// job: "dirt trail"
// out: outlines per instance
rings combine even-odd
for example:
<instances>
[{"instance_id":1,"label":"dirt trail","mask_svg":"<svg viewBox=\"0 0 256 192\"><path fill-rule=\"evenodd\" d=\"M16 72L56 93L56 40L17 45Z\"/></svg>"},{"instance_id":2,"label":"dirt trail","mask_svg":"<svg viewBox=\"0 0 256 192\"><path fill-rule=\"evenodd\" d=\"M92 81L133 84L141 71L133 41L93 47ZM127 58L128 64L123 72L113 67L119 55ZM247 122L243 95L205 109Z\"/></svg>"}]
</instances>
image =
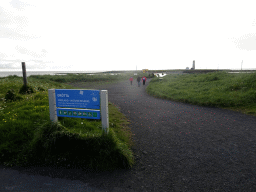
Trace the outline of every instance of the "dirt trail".
<instances>
[{"instance_id":1,"label":"dirt trail","mask_svg":"<svg viewBox=\"0 0 256 192\"><path fill-rule=\"evenodd\" d=\"M256 117L246 115L226 110L215 108L201 107L155 98L146 94L145 89L148 81L145 86L138 87L135 83L131 86L129 81L112 84L97 86L84 86L77 84L74 86L78 87L92 89L107 89L109 93L109 101L118 106L121 110L131 121L130 126L134 135L133 138L136 144L133 150L136 158L136 165L130 170L118 170L110 172L98 173L85 173L81 171L68 170L64 170L55 171L54 177L82 182L87 186L92 186L95 191L100 189L103 191L218 191L256 191L256 168L255 164L256 152ZM36 173L42 176L49 175L41 168L21 169L21 173Z\"/></svg>"}]
</instances>

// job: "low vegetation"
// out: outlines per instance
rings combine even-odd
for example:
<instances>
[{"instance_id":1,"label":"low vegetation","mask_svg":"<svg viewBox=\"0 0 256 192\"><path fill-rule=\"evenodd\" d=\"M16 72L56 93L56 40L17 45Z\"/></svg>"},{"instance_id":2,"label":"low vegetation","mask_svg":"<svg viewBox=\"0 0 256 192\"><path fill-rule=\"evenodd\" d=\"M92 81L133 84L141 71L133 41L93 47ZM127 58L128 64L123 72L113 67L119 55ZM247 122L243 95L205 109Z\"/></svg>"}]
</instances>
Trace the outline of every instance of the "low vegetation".
<instances>
[{"instance_id":1,"label":"low vegetation","mask_svg":"<svg viewBox=\"0 0 256 192\"><path fill-rule=\"evenodd\" d=\"M103 133L100 120L94 120L75 118L59 118L58 123L51 123L49 117L48 89L54 88L63 89L71 89L75 88L60 82L62 78L62 82L80 81L80 78L76 79L77 75L69 75L65 76L50 76L34 76L28 77L28 83L31 89L30 91L21 92L23 83L22 77L12 76L0 79L0 163L7 166L24 166L41 165L73 168L71 167L96 170L108 170L120 168L131 168L134 162L133 155L131 149L132 144L131 137L131 133L129 129L127 120L117 107L109 102L109 124L110 122L109 135ZM88 81L98 82L106 81L106 79L117 80L117 77L101 76L91 76ZM86 77L83 81L87 81Z\"/></svg>"},{"instance_id":2,"label":"low vegetation","mask_svg":"<svg viewBox=\"0 0 256 192\"><path fill-rule=\"evenodd\" d=\"M116 81L123 80L127 79L132 73L123 73L119 75L114 74L116 73L111 74L103 73L101 74L76 74L58 75L31 75L30 78L41 80L41 79L48 80L61 83L65 83L82 82L104 83L107 83Z\"/></svg>"},{"instance_id":3,"label":"low vegetation","mask_svg":"<svg viewBox=\"0 0 256 192\"><path fill-rule=\"evenodd\" d=\"M156 78L152 80L147 88L147 92L151 95L162 98L177 101L199 105L206 106L226 108L243 112L247 114L251 114L256 115L256 73L238 74L233 74L225 72L213 72L211 73L203 74L199 74L167 75L162 79Z\"/></svg>"}]
</instances>

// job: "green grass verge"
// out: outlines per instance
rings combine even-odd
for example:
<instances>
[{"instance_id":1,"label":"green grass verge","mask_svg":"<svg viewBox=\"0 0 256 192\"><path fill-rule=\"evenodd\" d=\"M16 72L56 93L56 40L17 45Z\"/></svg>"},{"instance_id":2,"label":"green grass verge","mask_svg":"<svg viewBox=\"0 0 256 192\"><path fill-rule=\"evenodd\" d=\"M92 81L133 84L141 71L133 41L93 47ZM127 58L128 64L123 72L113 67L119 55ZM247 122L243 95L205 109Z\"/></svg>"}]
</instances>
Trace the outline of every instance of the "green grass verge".
<instances>
[{"instance_id":1,"label":"green grass verge","mask_svg":"<svg viewBox=\"0 0 256 192\"><path fill-rule=\"evenodd\" d=\"M22 77L12 76L4 78L0 79L0 159L0 163L9 166L24 166L41 165L72 168L79 168L97 170L111 170L121 168L130 168L135 163L131 149L132 144L131 135L127 120L117 107L109 103L109 120L110 126L108 135L104 134L101 127L101 121L76 118L59 118L58 123L52 124L49 119L48 89L54 88L63 89L72 89L73 87L65 84L52 81L50 79L37 77L28 77L28 83L35 93L29 94L18 94L23 84ZM8 90L12 90L12 93L17 97L12 101L7 101L4 99ZM99 80L96 76L94 80Z\"/></svg>"},{"instance_id":2,"label":"green grass verge","mask_svg":"<svg viewBox=\"0 0 256 192\"><path fill-rule=\"evenodd\" d=\"M93 85L109 84L112 83L122 81L128 81L132 75L135 82L138 76L142 77L144 76L149 77L148 73L144 73L140 71L138 71L136 76L135 74L134 76L135 72L124 72L120 73L117 75L113 75L106 73L90 75L88 74L77 74L57 75L33 75L29 77L34 79L41 80L45 80L54 82L63 83L71 85L74 83L81 85L84 85L93 83ZM112 73L115 74L117 73Z\"/></svg>"},{"instance_id":3,"label":"green grass verge","mask_svg":"<svg viewBox=\"0 0 256 192\"><path fill-rule=\"evenodd\" d=\"M121 80L129 79L129 76L134 74L130 72L125 72L127 73L122 73L118 75L113 75L104 73L100 74L92 74L94 75L86 74L76 74L58 75L31 75L30 78L39 79L44 79L56 82L63 83L82 82L104 83L113 82Z\"/></svg>"},{"instance_id":4,"label":"green grass verge","mask_svg":"<svg viewBox=\"0 0 256 192\"><path fill-rule=\"evenodd\" d=\"M246 74L232 74L225 72L212 72L214 73L200 74L167 75L162 79L156 78L152 79L147 89L147 93L154 96L166 99L199 105L204 106L218 107L225 108L242 112L249 114L256 115L256 73Z\"/></svg>"}]
</instances>

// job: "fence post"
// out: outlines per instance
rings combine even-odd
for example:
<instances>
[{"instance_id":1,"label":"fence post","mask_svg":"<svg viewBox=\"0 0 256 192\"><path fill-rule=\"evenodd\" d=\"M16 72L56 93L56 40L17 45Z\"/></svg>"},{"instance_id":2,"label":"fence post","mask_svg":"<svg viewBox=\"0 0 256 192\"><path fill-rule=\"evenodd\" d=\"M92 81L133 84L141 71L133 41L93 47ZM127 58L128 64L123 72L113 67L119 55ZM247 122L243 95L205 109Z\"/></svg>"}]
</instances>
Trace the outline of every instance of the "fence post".
<instances>
[{"instance_id":1,"label":"fence post","mask_svg":"<svg viewBox=\"0 0 256 192\"><path fill-rule=\"evenodd\" d=\"M23 82L25 87L27 87L27 80L26 71L25 62L22 62L22 66L23 78Z\"/></svg>"},{"instance_id":2,"label":"fence post","mask_svg":"<svg viewBox=\"0 0 256 192\"><path fill-rule=\"evenodd\" d=\"M57 122L58 120L56 106L55 91L55 89L48 89L49 106L50 116L50 120L53 122Z\"/></svg>"},{"instance_id":3,"label":"fence post","mask_svg":"<svg viewBox=\"0 0 256 192\"><path fill-rule=\"evenodd\" d=\"M108 91L106 90L101 90L100 92L101 112L102 129L103 129L105 133L108 133L109 131L109 123L108 106Z\"/></svg>"}]
</instances>

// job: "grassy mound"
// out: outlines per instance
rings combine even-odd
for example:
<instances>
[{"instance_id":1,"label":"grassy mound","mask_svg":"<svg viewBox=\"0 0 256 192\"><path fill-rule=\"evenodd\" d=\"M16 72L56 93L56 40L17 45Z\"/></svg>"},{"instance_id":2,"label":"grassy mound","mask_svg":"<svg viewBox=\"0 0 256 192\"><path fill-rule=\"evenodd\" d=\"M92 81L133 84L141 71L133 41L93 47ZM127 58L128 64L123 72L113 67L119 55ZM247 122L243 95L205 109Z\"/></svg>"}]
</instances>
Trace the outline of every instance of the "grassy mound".
<instances>
[{"instance_id":1,"label":"grassy mound","mask_svg":"<svg viewBox=\"0 0 256 192\"><path fill-rule=\"evenodd\" d=\"M26 147L19 155L16 161L21 165L38 165L55 166L78 168L87 168L95 170L100 170L120 168L130 168L133 160L132 154L127 145L118 138L113 129L111 129L108 135L102 133L100 127L91 127L91 129L97 128L94 131L86 129L87 128L75 125L77 127L68 128L62 125L60 122L56 123L47 122L39 126L38 126L34 133L34 136L30 143Z\"/></svg>"},{"instance_id":2,"label":"grassy mound","mask_svg":"<svg viewBox=\"0 0 256 192\"><path fill-rule=\"evenodd\" d=\"M20 166L41 165L67 167L72 167L97 170L108 170L120 168L128 168L132 166L134 162L133 155L131 149L132 144L131 139L131 133L129 129L127 120L117 107L109 103L109 120L110 126L108 135L104 134L101 127L101 121L76 118L59 118L58 123L51 123L49 119L49 111L48 94L47 90L52 88L65 89L73 88L67 85L54 82L47 79L28 78L29 85L33 88L33 93L24 95L18 93L22 85L22 77L0 78L0 109L0 163L9 166ZM6 93L4 92L9 89L13 90L20 99L11 101L4 99Z\"/></svg>"},{"instance_id":3,"label":"grassy mound","mask_svg":"<svg viewBox=\"0 0 256 192\"><path fill-rule=\"evenodd\" d=\"M166 76L161 80L158 77L152 80L147 88L147 92L151 95L162 98L177 101L199 105L205 106L220 107L244 112L248 114L256 114L256 73L246 74L230 74L226 72L212 72L214 73L200 74L170 75Z\"/></svg>"}]
</instances>

